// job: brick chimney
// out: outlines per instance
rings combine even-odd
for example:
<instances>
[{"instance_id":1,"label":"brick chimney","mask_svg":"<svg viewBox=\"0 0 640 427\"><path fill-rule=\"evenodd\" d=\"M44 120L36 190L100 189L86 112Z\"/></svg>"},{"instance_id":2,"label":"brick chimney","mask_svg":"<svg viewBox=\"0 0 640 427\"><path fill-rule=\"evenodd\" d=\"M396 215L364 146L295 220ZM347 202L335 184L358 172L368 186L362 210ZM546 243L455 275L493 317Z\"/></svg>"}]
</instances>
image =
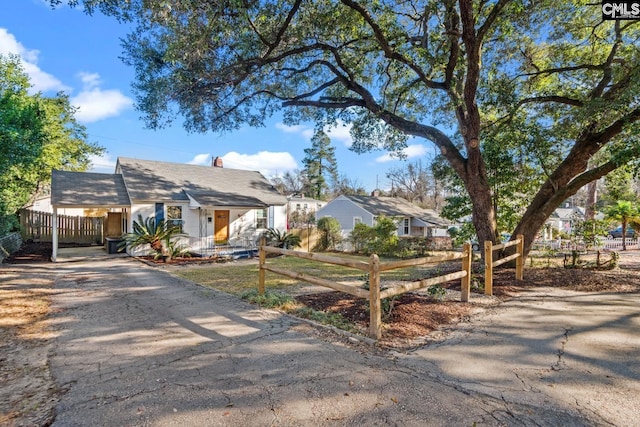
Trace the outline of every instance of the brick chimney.
<instances>
[{"instance_id":1,"label":"brick chimney","mask_svg":"<svg viewBox=\"0 0 640 427\"><path fill-rule=\"evenodd\" d=\"M216 157L212 159L211 167L216 167L223 168L223 163L222 159L218 156L216 156Z\"/></svg>"}]
</instances>

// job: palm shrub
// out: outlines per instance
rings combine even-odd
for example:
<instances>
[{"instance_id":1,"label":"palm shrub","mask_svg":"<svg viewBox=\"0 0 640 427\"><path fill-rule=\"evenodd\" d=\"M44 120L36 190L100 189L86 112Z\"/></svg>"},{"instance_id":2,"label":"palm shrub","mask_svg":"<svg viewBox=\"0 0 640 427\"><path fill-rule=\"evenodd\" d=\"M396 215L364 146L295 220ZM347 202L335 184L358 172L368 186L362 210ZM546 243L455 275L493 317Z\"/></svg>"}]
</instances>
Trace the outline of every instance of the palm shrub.
<instances>
[{"instance_id":1,"label":"palm shrub","mask_svg":"<svg viewBox=\"0 0 640 427\"><path fill-rule=\"evenodd\" d=\"M283 232L274 228L270 228L263 234L266 240L268 245L286 249L295 248L301 246L301 240L300 236L285 231Z\"/></svg>"},{"instance_id":2,"label":"palm shrub","mask_svg":"<svg viewBox=\"0 0 640 427\"><path fill-rule=\"evenodd\" d=\"M133 231L124 235L123 238L122 248L127 246L134 248L149 244L152 253L156 258L162 256L170 256L169 249L171 245L171 238L179 233L179 228L162 220L156 221L154 217L148 217L144 220L142 215L138 215L138 219L133 221Z\"/></svg>"}]
</instances>

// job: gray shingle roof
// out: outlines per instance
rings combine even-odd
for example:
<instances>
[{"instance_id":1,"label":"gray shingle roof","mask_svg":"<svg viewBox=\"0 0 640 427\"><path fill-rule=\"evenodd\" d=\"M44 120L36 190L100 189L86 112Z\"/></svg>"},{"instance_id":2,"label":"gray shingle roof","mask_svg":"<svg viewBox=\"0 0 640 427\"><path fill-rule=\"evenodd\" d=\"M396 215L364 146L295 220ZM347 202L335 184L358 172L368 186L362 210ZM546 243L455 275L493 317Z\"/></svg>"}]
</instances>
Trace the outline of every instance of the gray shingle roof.
<instances>
[{"instance_id":1,"label":"gray shingle roof","mask_svg":"<svg viewBox=\"0 0 640 427\"><path fill-rule=\"evenodd\" d=\"M52 171L51 196L51 206L79 207L115 207L130 206L129 198L121 175L117 174L111 174L80 172L61 171L55 170Z\"/></svg>"},{"instance_id":2,"label":"gray shingle roof","mask_svg":"<svg viewBox=\"0 0 640 427\"><path fill-rule=\"evenodd\" d=\"M189 201L187 194L202 205L216 206L257 207L266 207L272 205L284 205L287 201L259 172L234 169L155 161L126 158L120 157L118 161L118 171L121 172L130 196L133 201Z\"/></svg>"},{"instance_id":3,"label":"gray shingle roof","mask_svg":"<svg viewBox=\"0 0 640 427\"><path fill-rule=\"evenodd\" d=\"M433 210L421 208L405 199L397 197L371 196L361 196L349 195L348 198L372 214L377 215L384 215L389 217L404 216L418 218L428 223L440 226L446 226L450 223L443 219Z\"/></svg>"}]
</instances>

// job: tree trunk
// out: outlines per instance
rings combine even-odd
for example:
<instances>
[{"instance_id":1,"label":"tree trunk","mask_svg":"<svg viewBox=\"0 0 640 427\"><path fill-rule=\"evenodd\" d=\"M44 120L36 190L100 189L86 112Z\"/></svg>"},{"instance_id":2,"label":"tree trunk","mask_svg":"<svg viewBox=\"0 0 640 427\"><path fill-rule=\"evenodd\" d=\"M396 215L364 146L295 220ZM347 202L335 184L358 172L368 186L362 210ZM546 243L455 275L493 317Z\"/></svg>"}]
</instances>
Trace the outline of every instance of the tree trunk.
<instances>
[{"instance_id":1,"label":"tree trunk","mask_svg":"<svg viewBox=\"0 0 640 427\"><path fill-rule=\"evenodd\" d=\"M587 185L587 197L585 211L585 220L593 220L595 217L595 207L597 200L597 181L593 181Z\"/></svg>"}]
</instances>

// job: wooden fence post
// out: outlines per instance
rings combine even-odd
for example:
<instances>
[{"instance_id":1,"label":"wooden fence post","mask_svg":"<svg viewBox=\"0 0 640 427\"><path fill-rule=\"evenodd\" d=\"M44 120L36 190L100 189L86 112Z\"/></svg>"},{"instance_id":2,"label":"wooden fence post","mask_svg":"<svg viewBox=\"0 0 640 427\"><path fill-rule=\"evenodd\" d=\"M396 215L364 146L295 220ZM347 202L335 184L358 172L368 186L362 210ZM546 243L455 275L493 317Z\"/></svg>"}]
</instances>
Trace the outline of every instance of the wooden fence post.
<instances>
[{"instance_id":1,"label":"wooden fence post","mask_svg":"<svg viewBox=\"0 0 640 427\"><path fill-rule=\"evenodd\" d=\"M462 258L462 269L467 272L466 276L461 278L461 302L469 302L470 291L471 277L472 251L471 244L466 242L463 246L463 252L467 254Z\"/></svg>"},{"instance_id":2,"label":"wooden fence post","mask_svg":"<svg viewBox=\"0 0 640 427\"><path fill-rule=\"evenodd\" d=\"M370 317L370 329L369 336L377 340L381 338L381 311L380 288L380 262L377 254L372 254L370 258L369 267L369 287L370 295L369 299Z\"/></svg>"},{"instance_id":3,"label":"wooden fence post","mask_svg":"<svg viewBox=\"0 0 640 427\"><path fill-rule=\"evenodd\" d=\"M264 267L266 258L266 254L264 250L264 247L266 243L266 240L263 236L260 240L259 253L259 278L258 291L259 295L264 295L265 291L265 271Z\"/></svg>"},{"instance_id":4,"label":"wooden fence post","mask_svg":"<svg viewBox=\"0 0 640 427\"><path fill-rule=\"evenodd\" d=\"M493 279L492 275L493 271L493 245L491 241L484 241L485 261L485 295L493 295L492 287L493 283Z\"/></svg>"},{"instance_id":5,"label":"wooden fence post","mask_svg":"<svg viewBox=\"0 0 640 427\"><path fill-rule=\"evenodd\" d=\"M520 240L517 246L517 251L520 256L516 260L516 280L523 280L524 257L524 237L521 233L516 238Z\"/></svg>"}]
</instances>

